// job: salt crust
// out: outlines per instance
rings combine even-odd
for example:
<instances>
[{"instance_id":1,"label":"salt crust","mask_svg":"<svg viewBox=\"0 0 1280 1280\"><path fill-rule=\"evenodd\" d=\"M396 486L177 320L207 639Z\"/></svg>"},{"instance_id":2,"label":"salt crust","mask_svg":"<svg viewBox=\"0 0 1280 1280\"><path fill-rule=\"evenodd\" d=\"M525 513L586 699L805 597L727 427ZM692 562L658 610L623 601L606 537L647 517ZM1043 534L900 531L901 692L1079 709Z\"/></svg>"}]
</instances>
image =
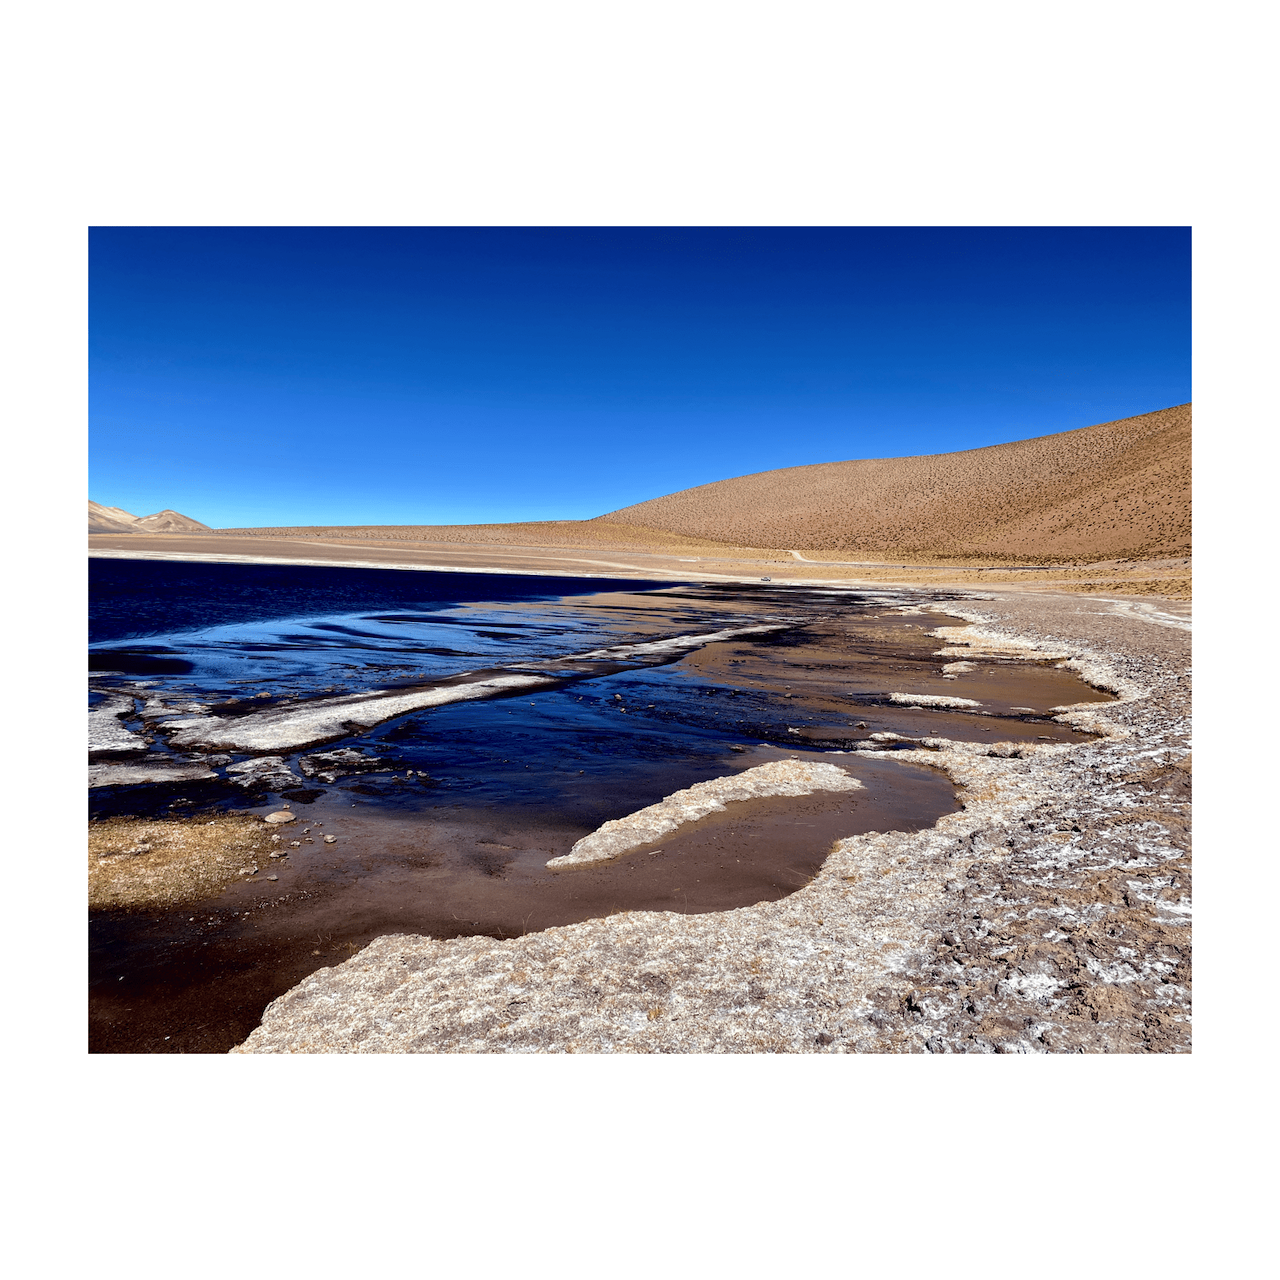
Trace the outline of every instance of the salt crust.
<instances>
[{"instance_id":1,"label":"salt crust","mask_svg":"<svg viewBox=\"0 0 1280 1280\"><path fill-rule=\"evenodd\" d=\"M890 695L890 702L901 705L914 705L944 708L973 708L982 706L981 702L970 699L940 695L926 695L895 692Z\"/></svg>"},{"instance_id":2,"label":"salt crust","mask_svg":"<svg viewBox=\"0 0 1280 1280\"><path fill-rule=\"evenodd\" d=\"M205 765L175 763L167 757L156 763L104 764L90 765L88 771L88 789L149 783L205 780L215 778L216 774Z\"/></svg>"},{"instance_id":3,"label":"salt crust","mask_svg":"<svg viewBox=\"0 0 1280 1280\"><path fill-rule=\"evenodd\" d=\"M606 823L574 844L569 854L547 861L549 869L606 861L668 835L682 825L725 810L726 804L750 799L781 796L796 797L820 791L844 791L864 789L863 784L836 765L781 759L731 775L705 781L672 794L658 803Z\"/></svg>"},{"instance_id":4,"label":"salt crust","mask_svg":"<svg viewBox=\"0 0 1280 1280\"><path fill-rule=\"evenodd\" d=\"M108 698L88 712L88 743L90 752L113 753L128 751L146 751L149 743L140 735L131 731L120 723L119 717L136 714L133 697L118 696Z\"/></svg>"},{"instance_id":5,"label":"salt crust","mask_svg":"<svg viewBox=\"0 0 1280 1280\"><path fill-rule=\"evenodd\" d=\"M1015 877L1014 858L1049 856L1068 870L1080 862L1070 831L1096 829L1106 850L1108 823L1136 806L1124 780L1142 756L1177 765L1189 756L1184 677L1188 640L1171 628L1157 642L1130 618L1100 618L1073 598L979 596L993 607L969 612L954 601L934 608L984 626L938 628L947 655L1055 658L1119 700L1057 709L1059 722L1100 735L1099 741L1075 744L972 744L932 738L927 758L903 763L899 753L867 752L912 767L938 767L959 786L964 805L924 832L869 833L841 840L811 883L785 899L705 916L660 912L620 913L509 940L384 935L341 966L320 969L267 1007L260 1025L234 1053L527 1052L1046 1052L1066 1026L1065 1052L1141 1049L1153 1019L1165 1024L1174 1050L1190 1046L1183 1030L1190 995L1166 966L1143 1017L1107 1019L1105 995L1113 976L1089 960L1101 1021L1070 1020L1048 994L1032 1007L1014 979L971 998L954 962L940 958L942 921L972 900L975 931L999 928L983 894L964 890L966 873ZM1115 856L1157 868L1177 852L1158 834L1120 843ZM1108 909L1101 901L1075 908L1065 900L1053 910L1068 930ZM1029 818L1056 815L1070 843L1046 843ZM945 981L937 998L918 985L941 964L960 979Z\"/></svg>"}]
</instances>

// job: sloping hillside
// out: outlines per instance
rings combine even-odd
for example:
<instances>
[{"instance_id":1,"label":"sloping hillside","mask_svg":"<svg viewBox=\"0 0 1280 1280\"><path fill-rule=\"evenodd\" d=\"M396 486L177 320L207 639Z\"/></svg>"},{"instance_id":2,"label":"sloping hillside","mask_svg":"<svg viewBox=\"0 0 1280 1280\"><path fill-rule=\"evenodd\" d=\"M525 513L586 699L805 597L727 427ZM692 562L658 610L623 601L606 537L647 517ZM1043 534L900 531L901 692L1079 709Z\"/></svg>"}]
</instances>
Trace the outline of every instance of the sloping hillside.
<instances>
[{"instance_id":1,"label":"sloping hillside","mask_svg":"<svg viewBox=\"0 0 1280 1280\"><path fill-rule=\"evenodd\" d=\"M88 500L89 533L177 533L210 532L210 527L169 509L141 518L137 517L122 509L107 506Z\"/></svg>"},{"instance_id":2,"label":"sloping hillside","mask_svg":"<svg viewBox=\"0 0 1280 1280\"><path fill-rule=\"evenodd\" d=\"M641 503L598 517L596 523L618 523L742 546L843 552L869 556L963 557L1053 561L1177 557L1191 553L1191 404L1186 404L1133 418L982 449L923 457L836 462L776 470L720 481Z\"/></svg>"}]
</instances>

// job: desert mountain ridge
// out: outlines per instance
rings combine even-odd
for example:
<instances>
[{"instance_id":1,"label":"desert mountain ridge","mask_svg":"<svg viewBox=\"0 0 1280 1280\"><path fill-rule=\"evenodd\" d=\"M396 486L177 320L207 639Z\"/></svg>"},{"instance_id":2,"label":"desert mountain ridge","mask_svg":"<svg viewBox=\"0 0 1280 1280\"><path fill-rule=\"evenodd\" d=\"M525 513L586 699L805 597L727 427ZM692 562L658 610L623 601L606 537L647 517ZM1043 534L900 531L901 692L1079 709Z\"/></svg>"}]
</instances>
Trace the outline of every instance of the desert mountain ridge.
<instances>
[{"instance_id":1,"label":"desert mountain ridge","mask_svg":"<svg viewBox=\"0 0 1280 1280\"><path fill-rule=\"evenodd\" d=\"M793 548L874 556L1069 560L1150 559L1191 554L1191 404L1184 404L1144 415L1022 441L947 454L827 463L769 471L718 481L637 504L595 518L591 523L642 527L689 538L764 548Z\"/></svg>"},{"instance_id":2,"label":"desert mountain ridge","mask_svg":"<svg viewBox=\"0 0 1280 1280\"><path fill-rule=\"evenodd\" d=\"M120 508L110 507L89 500L89 533L177 533L212 532L210 527L172 510L168 509L140 518Z\"/></svg>"},{"instance_id":3,"label":"desert mountain ridge","mask_svg":"<svg viewBox=\"0 0 1280 1280\"><path fill-rule=\"evenodd\" d=\"M258 527L214 530L168 510L141 520L122 510L90 503L90 532L100 537L124 533L211 534L218 538L291 541L315 554L322 542L406 548L414 544L556 549L559 556L574 548L674 556L679 564L705 554L806 560L806 553L825 565L908 562L915 564L1094 565L1113 562L1183 562L1191 555L1191 404L1125 419L981 449L915 457L831 462L745 475L684 490L589 519L472 525Z\"/></svg>"}]
</instances>

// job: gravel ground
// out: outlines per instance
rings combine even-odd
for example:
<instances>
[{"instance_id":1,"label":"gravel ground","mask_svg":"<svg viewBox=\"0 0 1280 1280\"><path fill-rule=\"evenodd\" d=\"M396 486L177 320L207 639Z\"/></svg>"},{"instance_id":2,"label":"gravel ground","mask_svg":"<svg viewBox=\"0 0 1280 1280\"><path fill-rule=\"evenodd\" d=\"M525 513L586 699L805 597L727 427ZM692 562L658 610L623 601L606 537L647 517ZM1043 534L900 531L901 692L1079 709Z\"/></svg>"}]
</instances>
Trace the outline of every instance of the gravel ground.
<instances>
[{"instance_id":1,"label":"gravel ground","mask_svg":"<svg viewBox=\"0 0 1280 1280\"><path fill-rule=\"evenodd\" d=\"M1008 592L945 607L975 625L939 631L946 652L961 657L996 652L1060 658L1120 701L1065 710L1060 719L1104 736L1085 744L966 744L931 738L917 755L958 783L964 807L925 832L862 835L842 841L810 884L784 900L717 914L626 913L510 940L383 936L341 966L321 970L267 1007L261 1025L235 1052L729 1052L1190 1052L1190 629L1186 604Z\"/></svg>"}]
</instances>

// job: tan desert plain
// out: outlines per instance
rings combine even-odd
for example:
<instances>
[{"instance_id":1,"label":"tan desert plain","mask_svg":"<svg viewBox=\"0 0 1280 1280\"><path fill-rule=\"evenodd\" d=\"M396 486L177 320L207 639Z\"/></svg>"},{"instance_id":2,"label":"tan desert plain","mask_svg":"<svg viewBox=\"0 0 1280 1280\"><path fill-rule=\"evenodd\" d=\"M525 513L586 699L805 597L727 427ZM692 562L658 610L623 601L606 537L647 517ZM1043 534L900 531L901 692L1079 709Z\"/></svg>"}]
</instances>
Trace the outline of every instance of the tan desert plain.
<instances>
[{"instance_id":1,"label":"tan desert plain","mask_svg":"<svg viewBox=\"0 0 1280 1280\"><path fill-rule=\"evenodd\" d=\"M1106 699L1050 709L1078 741L961 742L922 736L911 756L954 784L961 804L925 831L860 834L836 841L811 882L782 899L709 914L629 911L511 938L385 935L341 963L324 965L270 1004L239 1052L1190 1052L1190 855L1191 405L994 447L923 457L835 462L729 478L585 520L490 525L212 529L170 510L142 518L90 502L91 556L482 570L568 576L629 574L648 578L896 590L894 610L928 633L956 694L975 662L1066 668ZM91 833L91 901L145 905L149 883L161 901L212 894L223 883L207 869L250 836L229 827L224 848L211 833L181 851L103 858L101 833Z\"/></svg>"}]
</instances>

